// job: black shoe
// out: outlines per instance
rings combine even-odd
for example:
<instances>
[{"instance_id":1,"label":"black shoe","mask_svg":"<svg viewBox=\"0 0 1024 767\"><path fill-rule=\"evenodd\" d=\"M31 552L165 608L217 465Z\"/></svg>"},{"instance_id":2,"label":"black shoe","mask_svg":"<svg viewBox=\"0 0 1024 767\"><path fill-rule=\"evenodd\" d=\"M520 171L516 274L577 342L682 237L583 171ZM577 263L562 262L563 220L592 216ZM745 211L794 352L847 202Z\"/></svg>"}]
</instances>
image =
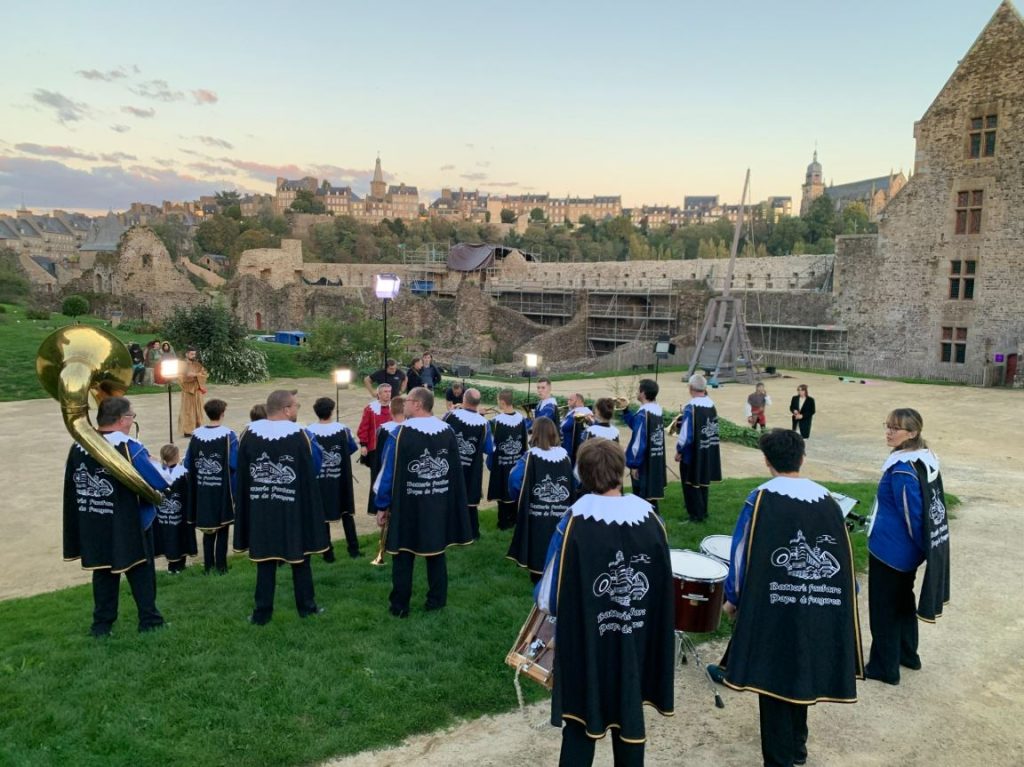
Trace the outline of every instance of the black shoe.
<instances>
[{"instance_id":1,"label":"black shoe","mask_svg":"<svg viewBox=\"0 0 1024 767\"><path fill-rule=\"evenodd\" d=\"M335 552L331 549L323 553L323 561L327 563L334 563L336 560Z\"/></svg>"},{"instance_id":2,"label":"black shoe","mask_svg":"<svg viewBox=\"0 0 1024 767\"><path fill-rule=\"evenodd\" d=\"M910 660L901 660L900 665L908 669L913 670L919 670L923 667L920 659L918 656L917 658Z\"/></svg>"},{"instance_id":3,"label":"black shoe","mask_svg":"<svg viewBox=\"0 0 1024 767\"><path fill-rule=\"evenodd\" d=\"M269 618L266 620L261 621L256 619L254 615L250 614L247 618L247 620L250 624L258 626L264 626L269 622Z\"/></svg>"},{"instance_id":4,"label":"black shoe","mask_svg":"<svg viewBox=\"0 0 1024 767\"><path fill-rule=\"evenodd\" d=\"M434 611L442 609L446 606L446 603L436 604L428 602L424 607L425 611Z\"/></svg>"},{"instance_id":5,"label":"black shoe","mask_svg":"<svg viewBox=\"0 0 1024 767\"><path fill-rule=\"evenodd\" d=\"M707 667L707 672L712 681L717 684L724 685L725 673L725 668L716 664L709 664Z\"/></svg>"},{"instance_id":6,"label":"black shoe","mask_svg":"<svg viewBox=\"0 0 1024 767\"><path fill-rule=\"evenodd\" d=\"M389 608L389 613L393 616L399 618L408 618L409 614L409 608L399 608L392 605Z\"/></svg>"},{"instance_id":7,"label":"black shoe","mask_svg":"<svg viewBox=\"0 0 1024 767\"><path fill-rule=\"evenodd\" d=\"M219 575L226 575L228 572L228 568L229 567L225 566L224 567L220 567L216 568L216 574Z\"/></svg>"},{"instance_id":8,"label":"black shoe","mask_svg":"<svg viewBox=\"0 0 1024 767\"><path fill-rule=\"evenodd\" d=\"M95 638L106 638L111 636L111 628L108 627L104 628L92 628L90 631L90 635Z\"/></svg>"},{"instance_id":9,"label":"black shoe","mask_svg":"<svg viewBox=\"0 0 1024 767\"><path fill-rule=\"evenodd\" d=\"M139 625L138 630L139 633L144 633L156 630L163 629L167 624L163 621L159 622L159 623L143 625Z\"/></svg>"},{"instance_id":10,"label":"black shoe","mask_svg":"<svg viewBox=\"0 0 1024 767\"><path fill-rule=\"evenodd\" d=\"M894 686L899 685L900 681L898 677L894 680L882 676L876 672L865 667L864 674L866 679L878 681Z\"/></svg>"},{"instance_id":11,"label":"black shoe","mask_svg":"<svg viewBox=\"0 0 1024 767\"><path fill-rule=\"evenodd\" d=\"M807 756L807 755L794 757L793 762L794 765L805 765L807 761Z\"/></svg>"},{"instance_id":12,"label":"black shoe","mask_svg":"<svg viewBox=\"0 0 1024 767\"><path fill-rule=\"evenodd\" d=\"M318 606L311 611L303 613L299 613L301 618L305 618L311 616L321 615L325 612L325 608Z\"/></svg>"},{"instance_id":13,"label":"black shoe","mask_svg":"<svg viewBox=\"0 0 1024 767\"><path fill-rule=\"evenodd\" d=\"M355 551L350 550L349 553L350 558L357 559L363 557L363 553L358 550L353 550Z\"/></svg>"}]
</instances>

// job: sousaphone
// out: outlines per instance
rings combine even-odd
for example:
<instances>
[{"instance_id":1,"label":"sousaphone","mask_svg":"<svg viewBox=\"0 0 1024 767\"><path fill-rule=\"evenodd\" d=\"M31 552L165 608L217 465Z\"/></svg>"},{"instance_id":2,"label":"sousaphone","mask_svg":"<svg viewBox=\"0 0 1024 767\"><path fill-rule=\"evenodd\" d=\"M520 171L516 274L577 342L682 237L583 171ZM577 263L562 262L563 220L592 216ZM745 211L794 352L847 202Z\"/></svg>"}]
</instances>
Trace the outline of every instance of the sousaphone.
<instances>
[{"instance_id":1,"label":"sousaphone","mask_svg":"<svg viewBox=\"0 0 1024 767\"><path fill-rule=\"evenodd\" d=\"M131 387L132 361L127 347L112 334L99 328L86 325L73 325L56 330L41 343L36 358L37 376L44 389L60 403L64 424L74 439L119 481L138 495L157 505L164 499L161 493L151 487L128 460L110 444L93 426L89 419L90 399L97 404L108 396L121 396Z\"/></svg>"}]
</instances>

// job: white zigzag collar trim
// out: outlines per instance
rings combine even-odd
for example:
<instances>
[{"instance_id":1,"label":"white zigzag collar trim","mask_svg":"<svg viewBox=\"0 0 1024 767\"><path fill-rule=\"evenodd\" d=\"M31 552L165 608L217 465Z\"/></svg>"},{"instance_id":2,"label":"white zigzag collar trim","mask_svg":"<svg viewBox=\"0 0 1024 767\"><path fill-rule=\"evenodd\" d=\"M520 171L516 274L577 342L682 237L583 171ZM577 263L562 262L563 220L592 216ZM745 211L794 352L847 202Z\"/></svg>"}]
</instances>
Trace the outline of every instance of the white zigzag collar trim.
<instances>
[{"instance_id":1,"label":"white zigzag collar trim","mask_svg":"<svg viewBox=\"0 0 1024 767\"><path fill-rule=\"evenodd\" d=\"M373 400L366 406L376 415L380 415L382 406L379 400Z\"/></svg>"},{"instance_id":2,"label":"white zigzag collar trim","mask_svg":"<svg viewBox=\"0 0 1024 767\"><path fill-rule=\"evenodd\" d=\"M504 413L498 413L493 420L504 425L512 427L519 425L525 419L521 413L512 413L508 414Z\"/></svg>"},{"instance_id":3,"label":"white zigzag collar trim","mask_svg":"<svg viewBox=\"0 0 1024 767\"><path fill-rule=\"evenodd\" d=\"M487 423L486 419L476 411L467 410L463 408L458 408L449 411L449 416L457 419L468 425L473 426L483 425Z\"/></svg>"},{"instance_id":4,"label":"white zigzag collar trim","mask_svg":"<svg viewBox=\"0 0 1024 767\"><path fill-rule=\"evenodd\" d=\"M400 425L404 428L409 428L415 431L430 435L438 434L451 428L450 426L440 419L434 416L421 417L409 418Z\"/></svg>"},{"instance_id":5,"label":"white zigzag collar trim","mask_svg":"<svg viewBox=\"0 0 1024 767\"><path fill-rule=\"evenodd\" d=\"M883 473L896 464L902 462L913 463L919 460L923 462L929 471L929 479L939 472L939 461L937 457L930 449L925 448L914 450L901 450L891 453L883 464L882 469Z\"/></svg>"},{"instance_id":6,"label":"white zigzag collar trim","mask_svg":"<svg viewBox=\"0 0 1024 767\"><path fill-rule=\"evenodd\" d=\"M286 420L273 420L263 419L254 422L249 425L249 431L257 436L267 440L272 441L290 436L303 430L297 423Z\"/></svg>"},{"instance_id":7,"label":"white zigzag collar trim","mask_svg":"<svg viewBox=\"0 0 1024 767\"><path fill-rule=\"evenodd\" d=\"M192 438L203 442L207 442L226 437L233 432L228 427L222 426L210 427L206 426L198 428L193 432Z\"/></svg>"},{"instance_id":8,"label":"white zigzag collar trim","mask_svg":"<svg viewBox=\"0 0 1024 767\"><path fill-rule=\"evenodd\" d=\"M660 416L663 414L663 410L660 404L655 402L649 402L644 404L639 408L638 412L643 411L647 412L655 416Z\"/></svg>"},{"instance_id":9,"label":"white zigzag collar trim","mask_svg":"<svg viewBox=\"0 0 1024 767\"><path fill-rule=\"evenodd\" d=\"M383 428L389 434L394 434L398 429L404 422L400 423L392 420L384 423L381 428Z\"/></svg>"},{"instance_id":10,"label":"white zigzag collar trim","mask_svg":"<svg viewBox=\"0 0 1024 767\"><path fill-rule=\"evenodd\" d=\"M339 422L325 423L316 422L308 425L307 430L317 436L328 437L339 433L347 429L345 425Z\"/></svg>"},{"instance_id":11,"label":"white zigzag collar trim","mask_svg":"<svg viewBox=\"0 0 1024 767\"><path fill-rule=\"evenodd\" d=\"M576 416L582 415L587 416L593 415L593 411L589 407L585 406L579 406L574 408L569 415Z\"/></svg>"},{"instance_id":12,"label":"white zigzag collar trim","mask_svg":"<svg viewBox=\"0 0 1024 767\"><path fill-rule=\"evenodd\" d=\"M579 499L570 509L572 516L580 517L610 524L619 524L638 525L644 522L654 509L647 501L636 495L631 494L620 496L607 496L588 494Z\"/></svg>"},{"instance_id":13,"label":"white zigzag collar trim","mask_svg":"<svg viewBox=\"0 0 1024 767\"><path fill-rule=\"evenodd\" d=\"M824 487L809 479L798 477L781 477L775 477L759 486L756 490L762 490L808 503L815 502L829 496L829 491Z\"/></svg>"},{"instance_id":14,"label":"white zigzag collar trim","mask_svg":"<svg viewBox=\"0 0 1024 767\"><path fill-rule=\"evenodd\" d=\"M112 431L114 432L104 432L103 435L106 440L113 446L117 446L134 441L127 435L121 432Z\"/></svg>"},{"instance_id":15,"label":"white zigzag collar trim","mask_svg":"<svg viewBox=\"0 0 1024 767\"><path fill-rule=\"evenodd\" d=\"M614 439L620 435L617 427L599 424L594 424L585 431L593 437L596 437L608 439Z\"/></svg>"},{"instance_id":16,"label":"white zigzag collar trim","mask_svg":"<svg viewBox=\"0 0 1024 767\"><path fill-rule=\"evenodd\" d=\"M554 397L550 397L545 399L538 402L535 409L538 410L545 406L549 404L554 406L557 412L557 401Z\"/></svg>"},{"instance_id":17,"label":"white zigzag collar trim","mask_svg":"<svg viewBox=\"0 0 1024 767\"><path fill-rule=\"evenodd\" d=\"M698 407L714 408L715 405L711 398L706 395L703 395L691 398L688 404Z\"/></svg>"},{"instance_id":18,"label":"white zigzag collar trim","mask_svg":"<svg viewBox=\"0 0 1024 767\"><path fill-rule=\"evenodd\" d=\"M187 470L183 464L180 463L170 468L160 467L162 473L170 484L172 484L183 475L187 474Z\"/></svg>"},{"instance_id":19,"label":"white zigzag collar trim","mask_svg":"<svg viewBox=\"0 0 1024 767\"><path fill-rule=\"evenodd\" d=\"M564 448L560 446L547 449L543 449L536 447L531 447L529 453L539 459L550 462L556 463L568 457L568 454Z\"/></svg>"}]
</instances>

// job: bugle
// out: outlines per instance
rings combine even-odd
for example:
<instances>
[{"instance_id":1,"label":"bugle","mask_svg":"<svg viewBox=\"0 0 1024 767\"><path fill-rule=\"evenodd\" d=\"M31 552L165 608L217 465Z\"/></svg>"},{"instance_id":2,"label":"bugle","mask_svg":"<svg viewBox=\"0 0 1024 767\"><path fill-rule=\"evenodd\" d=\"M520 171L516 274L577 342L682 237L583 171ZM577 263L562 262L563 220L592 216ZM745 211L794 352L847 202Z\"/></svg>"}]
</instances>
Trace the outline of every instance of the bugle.
<instances>
[{"instance_id":1,"label":"bugle","mask_svg":"<svg viewBox=\"0 0 1024 767\"><path fill-rule=\"evenodd\" d=\"M629 401L627 397L622 396L618 396L613 399L614 408L617 410L623 410L629 408Z\"/></svg>"},{"instance_id":2,"label":"bugle","mask_svg":"<svg viewBox=\"0 0 1024 767\"><path fill-rule=\"evenodd\" d=\"M385 512L385 520L381 530L378 548L376 555L369 563L374 566L384 566L384 555L386 551L386 543L390 520L390 510Z\"/></svg>"}]
</instances>

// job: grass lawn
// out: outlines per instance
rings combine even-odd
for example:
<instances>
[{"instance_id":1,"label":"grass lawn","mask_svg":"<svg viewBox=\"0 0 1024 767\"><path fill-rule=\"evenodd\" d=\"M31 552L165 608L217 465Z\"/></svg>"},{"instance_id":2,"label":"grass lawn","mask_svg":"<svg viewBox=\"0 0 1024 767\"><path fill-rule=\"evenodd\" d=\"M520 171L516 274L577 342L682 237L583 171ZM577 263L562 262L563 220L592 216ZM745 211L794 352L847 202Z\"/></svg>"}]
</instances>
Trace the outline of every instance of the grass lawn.
<instances>
[{"instance_id":1,"label":"grass lawn","mask_svg":"<svg viewBox=\"0 0 1024 767\"><path fill-rule=\"evenodd\" d=\"M206 576L194 565L178 577L158 571L158 603L169 623L165 630L143 635L135 633L135 610L126 583L121 588L121 618L109 640L88 637L92 599L88 585L0 604L0 763L43 765L231 764L248 765L298 765L396 743L411 734L435 730L458 720L515 708L512 671L502 663L530 609L531 589L527 574L504 558L512 533L496 530L494 509L482 511L483 540L449 553L450 605L443 612L425 613L420 607L425 596L425 566L417 562L413 614L403 621L386 614L391 570L341 556L336 564L314 563L317 598L327 613L301 621L294 610L290 570L279 571L277 611L268 627L248 625L256 570L246 559L233 558L228 576ZM665 505L671 547L697 549L705 534L730 533L744 498L759 480L729 480L712 488L711 523L684 526L679 483L672 483ZM859 498L865 509L875 491L872 483L834 485L835 490ZM529 701L545 698L548 693L528 681L522 685ZM859 567L867 559L863 533L854 536ZM364 552L374 552L375 537L363 540Z\"/></svg>"}]
</instances>

